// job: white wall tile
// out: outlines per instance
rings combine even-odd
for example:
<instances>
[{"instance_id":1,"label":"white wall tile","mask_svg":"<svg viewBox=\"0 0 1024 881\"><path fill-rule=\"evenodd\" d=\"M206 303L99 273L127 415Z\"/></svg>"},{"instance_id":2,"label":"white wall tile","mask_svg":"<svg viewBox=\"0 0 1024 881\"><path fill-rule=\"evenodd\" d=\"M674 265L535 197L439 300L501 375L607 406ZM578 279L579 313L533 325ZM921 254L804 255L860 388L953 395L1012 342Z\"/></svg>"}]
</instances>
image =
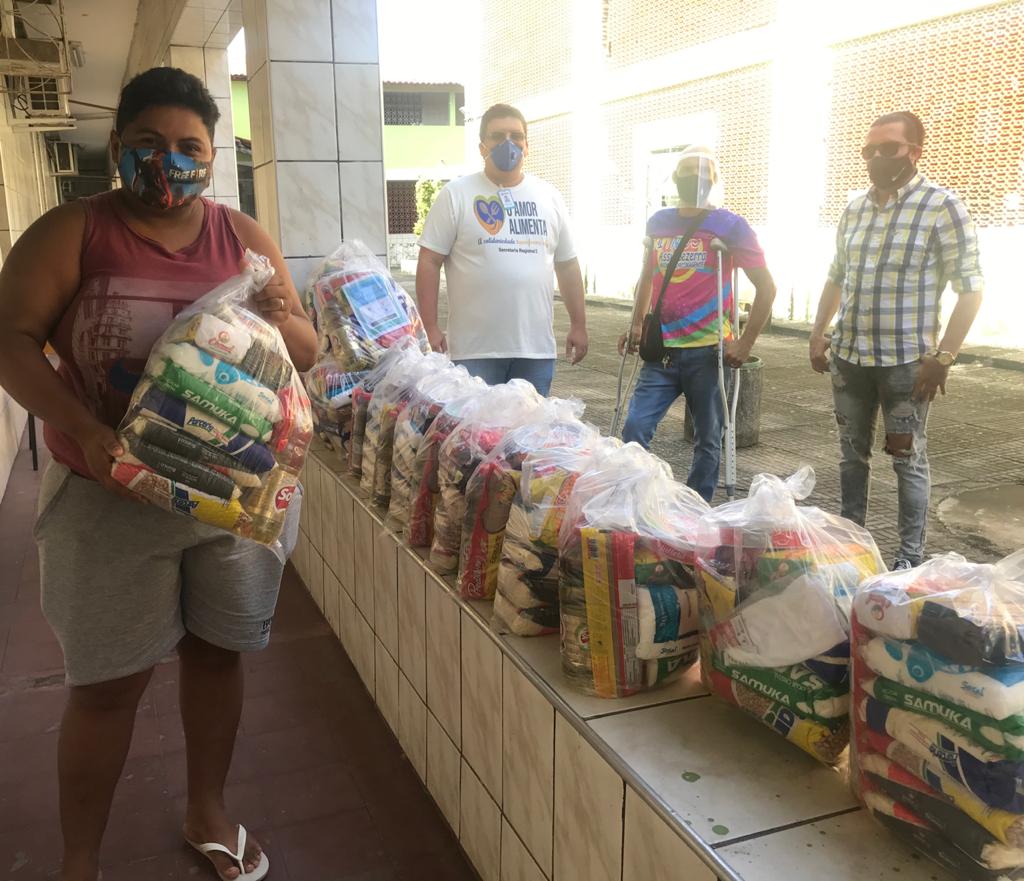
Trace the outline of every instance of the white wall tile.
<instances>
[{"instance_id":1,"label":"white wall tile","mask_svg":"<svg viewBox=\"0 0 1024 881\"><path fill-rule=\"evenodd\" d=\"M320 481L321 485L320 502L322 525L322 555L327 569L336 576L340 566L340 531L338 527L338 505L337 482L334 473L325 467L321 466Z\"/></svg>"},{"instance_id":2,"label":"white wall tile","mask_svg":"<svg viewBox=\"0 0 1024 881\"><path fill-rule=\"evenodd\" d=\"M432 577L427 578L425 612L427 701L428 707L442 724L446 732L458 746L461 742L460 610L453 597Z\"/></svg>"},{"instance_id":3,"label":"white wall tile","mask_svg":"<svg viewBox=\"0 0 1024 881\"><path fill-rule=\"evenodd\" d=\"M562 716L557 714L555 750L554 857L553 877L560 879L587 879L591 881L620 881L623 837L622 817L624 793L624 783L617 774Z\"/></svg>"},{"instance_id":4,"label":"white wall tile","mask_svg":"<svg viewBox=\"0 0 1024 881\"><path fill-rule=\"evenodd\" d=\"M427 777L427 707L404 674L400 673L399 684L399 711L398 738L403 749L420 778L425 784Z\"/></svg>"},{"instance_id":5,"label":"white wall tile","mask_svg":"<svg viewBox=\"0 0 1024 881\"><path fill-rule=\"evenodd\" d=\"M382 102L379 66L375 64L334 64L337 105L338 154L342 161L380 161L382 156Z\"/></svg>"},{"instance_id":6,"label":"white wall tile","mask_svg":"<svg viewBox=\"0 0 1024 881\"><path fill-rule=\"evenodd\" d=\"M231 112L231 97L215 98L220 115L215 128L214 139L214 146L218 148L229 148L234 152L234 135L233 120Z\"/></svg>"},{"instance_id":7,"label":"white wall tile","mask_svg":"<svg viewBox=\"0 0 1024 881\"><path fill-rule=\"evenodd\" d=\"M277 161L296 160L337 160L335 100L335 88L330 76L330 67L318 63L285 62L275 61L270 64L271 93L274 110L273 128Z\"/></svg>"},{"instance_id":8,"label":"white wall tile","mask_svg":"<svg viewBox=\"0 0 1024 881\"><path fill-rule=\"evenodd\" d=\"M375 639L371 626L357 610L355 617L354 637L355 641L355 654L353 660L363 682L371 696L375 696Z\"/></svg>"},{"instance_id":9,"label":"white wall tile","mask_svg":"<svg viewBox=\"0 0 1024 881\"><path fill-rule=\"evenodd\" d=\"M421 699L426 699L425 581L426 573L418 558L404 548L398 550L398 583L399 655L400 667Z\"/></svg>"},{"instance_id":10,"label":"white wall tile","mask_svg":"<svg viewBox=\"0 0 1024 881\"><path fill-rule=\"evenodd\" d=\"M304 500L304 506L308 506L309 516L307 523L307 532L312 546L318 553L322 554L323 545L322 534L321 477L322 468L318 460L314 457L309 457L306 463L305 476L303 480Z\"/></svg>"},{"instance_id":11,"label":"white wall tile","mask_svg":"<svg viewBox=\"0 0 1024 881\"><path fill-rule=\"evenodd\" d=\"M332 29L330 0L266 0L266 9L268 32L268 57L273 60L332 61Z\"/></svg>"},{"instance_id":12,"label":"white wall tile","mask_svg":"<svg viewBox=\"0 0 1024 881\"><path fill-rule=\"evenodd\" d=\"M284 256L314 256L326 254L334 250L341 238L341 210L338 191L338 164L334 162L277 162L278 201L281 227L281 245Z\"/></svg>"},{"instance_id":13,"label":"white wall tile","mask_svg":"<svg viewBox=\"0 0 1024 881\"><path fill-rule=\"evenodd\" d=\"M666 867L671 866L674 874L689 881L716 881L715 875L668 825L631 789L626 787L625 825L622 881L647 881L658 876Z\"/></svg>"},{"instance_id":14,"label":"white wall tile","mask_svg":"<svg viewBox=\"0 0 1024 881\"><path fill-rule=\"evenodd\" d=\"M308 564L309 568L309 580L308 584L310 593L320 611L323 613L325 608L324 601L324 565L321 557L311 543L309 550Z\"/></svg>"},{"instance_id":15,"label":"white wall tile","mask_svg":"<svg viewBox=\"0 0 1024 881\"><path fill-rule=\"evenodd\" d=\"M254 184L257 219L259 223L275 242L280 246L280 226L277 196L276 166L274 162L254 168Z\"/></svg>"},{"instance_id":16,"label":"white wall tile","mask_svg":"<svg viewBox=\"0 0 1024 881\"><path fill-rule=\"evenodd\" d=\"M265 64L267 57L267 33L266 0L242 0L243 25L245 32L246 68L250 77Z\"/></svg>"},{"instance_id":17,"label":"white wall tile","mask_svg":"<svg viewBox=\"0 0 1024 881\"><path fill-rule=\"evenodd\" d=\"M375 253L387 253L383 162L344 162L340 164L341 182L341 203L344 214L344 230L346 242L358 238Z\"/></svg>"},{"instance_id":18,"label":"white wall tile","mask_svg":"<svg viewBox=\"0 0 1024 881\"><path fill-rule=\"evenodd\" d=\"M230 100L231 91L230 84L230 77L227 54L227 50L206 47L202 50L204 58L206 88L214 98L226 99Z\"/></svg>"},{"instance_id":19,"label":"white wall tile","mask_svg":"<svg viewBox=\"0 0 1024 881\"><path fill-rule=\"evenodd\" d=\"M172 67L179 68L197 77L205 83L206 72L202 47L171 45L170 50L170 63Z\"/></svg>"},{"instance_id":20,"label":"white wall tile","mask_svg":"<svg viewBox=\"0 0 1024 881\"><path fill-rule=\"evenodd\" d=\"M502 658L500 649L467 612L461 614L462 628L462 751L464 759L468 762L494 799L500 804L502 796Z\"/></svg>"},{"instance_id":21,"label":"white wall tile","mask_svg":"<svg viewBox=\"0 0 1024 881\"><path fill-rule=\"evenodd\" d=\"M554 789L554 710L546 698L506 657L503 662L503 730L502 737L503 759L503 811L530 852L545 873L550 876L552 869Z\"/></svg>"},{"instance_id":22,"label":"white wall tile","mask_svg":"<svg viewBox=\"0 0 1024 881\"><path fill-rule=\"evenodd\" d=\"M214 159L212 189L216 196L238 196L238 181L235 149L226 147L218 149Z\"/></svg>"},{"instance_id":23,"label":"white wall tile","mask_svg":"<svg viewBox=\"0 0 1024 881\"><path fill-rule=\"evenodd\" d=\"M374 539L374 626L376 634L386 649L397 662L399 656L399 639L397 579L397 541L394 535L386 529L376 528Z\"/></svg>"},{"instance_id":24,"label":"white wall tile","mask_svg":"<svg viewBox=\"0 0 1024 881\"><path fill-rule=\"evenodd\" d=\"M309 588L309 575L307 562L309 551L308 536L300 529L296 544L291 557L292 564L297 574L308 591Z\"/></svg>"},{"instance_id":25,"label":"white wall tile","mask_svg":"<svg viewBox=\"0 0 1024 881\"><path fill-rule=\"evenodd\" d=\"M501 816L498 806L492 799L469 765L463 760L462 765L460 842L483 881L499 881Z\"/></svg>"},{"instance_id":26,"label":"white wall tile","mask_svg":"<svg viewBox=\"0 0 1024 881\"><path fill-rule=\"evenodd\" d=\"M354 573L357 548L354 529L354 501L347 489L338 480L337 487L337 500L340 566L340 570L337 574L344 590L354 596Z\"/></svg>"},{"instance_id":27,"label":"white wall tile","mask_svg":"<svg viewBox=\"0 0 1024 881\"><path fill-rule=\"evenodd\" d=\"M502 819L500 881L546 881L546 877L507 821ZM652 875L648 881L652 881L658 876Z\"/></svg>"},{"instance_id":28,"label":"white wall tile","mask_svg":"<svg viewBox=\"0 0 1024 881\"><path fill-rule=\"evenodd\" d=\"M399 672L397 664L380 641L375 639L375 699L380 712L397 737L399 726Z\"/></svg>"},{"instance_id":29,"label":"white wall tile","mask_svg":"<svg viewBox=\"0 0 1024 881\"><path fill-rule=\"evenodd\" d=\"M340 636L343 647L358 672L357 653L356 619L359 615L353 599L342 589L339 608L340 620Z\"/></svg>"},{"instance_id":30,"label":"white wall tile","mask_svg":"<svg viewBox=\"0 0 1024 881\"><path fill-rule=\"evenodd\" d=\"M372 0L333 0L334 36L334 58L336 62L355 63L377 63L379 56L376 1Z\"/></svg>"},{"instance_id":31,"label":"white wall tile","mask_svg":"<svg viewBox=\"0 0 1024 881\"><path fill-rule=\"evenodd\" d=\"M438 805L452 830L458 835L460 827L461 760L458 749L448 736L434 715L428 711L427 716L427 789Z\"/></svg>"},{"instance_id":32,"label":"white wall tile","mask_svg":"<svg viewBox=\"0 0 1024 881\"><path fill-rule=\"evenodd\" d=\"M374 522L364 508L356 501L354 508L354 598L359 609L372 625L374 618L374 600L373 577L374 573L373 554L373 542Z\"/></svg>"},{"instance_id":33,"label":"white wall tile","mask_svg":"<svg viewBox=\"0 0 1024 881\"><path fill-rule=\"evenodd\" d=\"M268 65L264 65L256 71L249 74L248 87L251 137L254 167L258 167L274 159L273 124L270 84L270 69Z\"/></svg>"},{"instance_id":34,"label":"white wall tile","mask_svg":"<svg viewBox=\"0 0 1024 881\"><path fill-rule=\"evenodd\" d=\"M341 635L341 630L340 626L341 616L340 610L342 589L339 581L330 568L325 565L324 570L324 614L334 634L340 639Z\"/></svg>"},{"instance_id":35,"label":"white wall tile","mask_svg":"<svg viewBox=\"0 0 1024 881\"><path fill-rule=\"evenodd\" d=\"M298 293L302 295L306 286L310 276L320 263L322 258L318 257L287 257L285 260L289 270L290 275Z\"/></svg>"}]
</instances>

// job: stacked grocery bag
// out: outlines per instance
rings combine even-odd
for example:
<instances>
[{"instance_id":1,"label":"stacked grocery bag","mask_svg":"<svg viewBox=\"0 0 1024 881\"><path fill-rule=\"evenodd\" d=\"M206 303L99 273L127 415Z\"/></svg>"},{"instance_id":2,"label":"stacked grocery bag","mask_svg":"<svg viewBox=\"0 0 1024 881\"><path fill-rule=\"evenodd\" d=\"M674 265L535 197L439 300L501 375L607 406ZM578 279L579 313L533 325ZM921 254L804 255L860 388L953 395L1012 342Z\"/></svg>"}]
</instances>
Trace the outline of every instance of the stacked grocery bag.
<instances>
[{"instance_id":1,"label":"stacked grocery bag","mask_svg":"<svg viewBox=\"0 0 1024 881\"><path fill-rule=\"evenodd\" d=\"M603 698L624 697L674 678L698 658L698 604L694 570L694 546L699 520L710 508L694 491L674 481L668 465L632 442L606 453L599 467L582 474L574 483L559 534L559 586L562 668L571 685Z\"/></svg>"},{"instance_id":2,"label":"stacked grocery bag","mask_svg":"<svg viewBox=\"0 0 1024 881\"><path fill-rule=\"evenodd\" d=\"M424 353L430 349L416 306L404 289L395 282L379 259L360 241L345 242L324 260L311 276L306 293L307 311L317 330L319 345L317 362L305 377L318 433L342 454L352 418L353 393L368 371L378 364L385 351L404 339L412 339Z\"/></svg>"},{"instance_id":3,"label":"stacked grocery bag","mask_svg":"<svg viewBox=\"0 0 1024 881\"><path fill-rule=\"evenodd\" d=\"M853 783L868 808L881 824L965 881L993 881L1024 878L1024 550L994 565L973 564L955 553L935 557L916 569L887 573L866 582L853 605Z\"/></svg>"},{"instance_id":4,"label":"stacked grocery bag","mask_svg":"<svg viewBox=\"0 0 1024 881\"><path fill-rule=\"evenodd\" d=\"M458 579L460 594L467 599L491 599L495 597L504 537L513 501L518 491L523 463L529 453L548 448L573 449L593 445L598 436L596 429L581 422L583 403L550 398L542 401L526 423L509 431L494 447L470 476L466 488L466 508L462 530Z\"/></svg>"},{"instance_id":5,"label":"stacked grocery bag","mask_svg":"<svg viewBox=\"0 0 1024 881\"><path fill-rule=\"evenodd\" d=\"M252 307L251 298L266 285L275 272L267 259L247 252L247 269L182 310L154 346L118 433L126 451L112 466L112 477L151 503L269 545L284 558L279 538L313 432L310 403L278 330L263 320Z\"/></svg>"},{"instance_id":6,"label":"stacked grocery bag","mask_svg":"<svg viewBox=\"0 0 1024 881\"><path fill-rule=\"evenodd\" d=\"M558 537L568 501L576 481L587 470L599 467L603 455L621 445L618 440L596 436L582 436L575 446L555 446L532 451L523 459L518 488L511 503L496 576L494 600L494 627L522 636L537 636L559 632L560 626L558 590Z\"/></svg>"},{"instance_id":7,"label":"stacked grocery bag","mask_svg":"<svg viewBox=\"0 0 1024 881\"><path fill-rule=\"evenodd\" d=\"M701 660L704 683L715 694L740 707L820 761L838 764L849 742L849 612L860 581L884 570L875 542L864 528L814 507L795 504L809 495L814 486L814 472L806 466L786 481L765 473L754 478L747 498L717 507L701 520L696 557L700 574Z\"/></svg>"},{"instance_id":8,"label":"stacked grocery bag","mask_svg":"<svg viewBox=\"0 0 1024 881\"><path fill-rule=\"evenodd\" d=\"M522 380L514 379L507 383L490 387L481 392L470 412L459 421L437 450L437 499L433 520L433 535L429 556L430 561L441 573L453 573L457 570L462 542L462 530L467 508L466 494L470 478L479 466L510 430L529 421L541 407L542 399L531 384Z\"/></svg>"}]
</instances>

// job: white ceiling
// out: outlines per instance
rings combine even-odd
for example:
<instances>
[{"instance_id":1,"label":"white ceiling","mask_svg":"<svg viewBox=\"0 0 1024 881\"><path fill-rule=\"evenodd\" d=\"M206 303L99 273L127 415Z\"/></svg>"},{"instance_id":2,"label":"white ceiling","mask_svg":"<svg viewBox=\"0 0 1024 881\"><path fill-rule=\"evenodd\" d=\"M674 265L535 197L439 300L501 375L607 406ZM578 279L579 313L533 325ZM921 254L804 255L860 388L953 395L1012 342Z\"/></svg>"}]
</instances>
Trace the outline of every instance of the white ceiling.
<instances>
[{"instance_id":1,"label":"white ceiling","mask_svg":"<svg viewBox=\"0 0 1024 881\"><path fill-rule=\"evenodd\" d=\"M204 46L226 49L228 45L242 26L242 0L188 0L175 30L171 41L173 45Z\"/></svg>"}]
</instances>

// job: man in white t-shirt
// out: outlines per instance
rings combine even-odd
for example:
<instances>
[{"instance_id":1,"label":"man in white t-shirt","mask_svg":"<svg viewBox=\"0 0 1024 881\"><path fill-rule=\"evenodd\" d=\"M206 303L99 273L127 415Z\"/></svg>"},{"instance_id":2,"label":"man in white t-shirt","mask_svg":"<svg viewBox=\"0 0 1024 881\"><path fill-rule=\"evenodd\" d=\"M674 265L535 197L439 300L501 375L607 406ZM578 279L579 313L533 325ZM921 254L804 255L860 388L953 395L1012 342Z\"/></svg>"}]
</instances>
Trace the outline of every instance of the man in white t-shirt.
<instances>
[{"instance_id":1,"label":"man in white t-shirt","mask_svg":"<svg viewBox=\"0 0 1024 881\"><path fill-rule=\"evenodd\" d=\"M416 277L416 295L430 343L435 350L448 351L453 359L492 385L518 377L531 382L541 394L548 394L554 371L556 346L553 330L554 276L572 324L565 345L566 357L574 364L581 362L588 349L582 276L572 241L564 199L552 185L521 170L528 151L526 120L519 110L500 103L487 110L480 123L480 154L485 159L484 171L450 182L439 194L426 219L422 235ZM438 296L441 266L445 268L449 306L447 334L438 324Z\"/></svg>"}]
</instances>

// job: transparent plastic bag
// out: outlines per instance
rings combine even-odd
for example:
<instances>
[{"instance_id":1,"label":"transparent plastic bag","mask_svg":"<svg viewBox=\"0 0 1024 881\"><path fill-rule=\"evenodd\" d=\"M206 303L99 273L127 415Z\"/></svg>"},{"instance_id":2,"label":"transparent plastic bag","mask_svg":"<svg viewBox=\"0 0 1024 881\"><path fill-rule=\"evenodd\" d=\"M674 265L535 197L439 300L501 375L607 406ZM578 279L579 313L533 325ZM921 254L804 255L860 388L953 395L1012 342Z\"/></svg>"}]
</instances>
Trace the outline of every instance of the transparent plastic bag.
<instances>
[{"instance_id":1,"label":"transparent plastic bag","mask_svg":"<svg viewBox=\"0 0 1024 881\"><path fill-rule=\"evenodd\" d=\"M851 784L876 820L901 839L964 879L1024 878L1024 550L994 564L975 564L956 554L938 555L915 569L886 573L865 581L853 602L852 635L853 662Z\"/></svg>"},{"instance_id":2,"label":"transparent plastic bag","mask_svg":"<svg viewBox=\"0 0 1024 881\"><path fill-rule=\"evenodd\" d=\"M454 573L458 566L463 525L466 509L466 491L471 475L511 429L528 421L544 401L529 382L515 379L508 383L490 387L482 394L484 399L472 415L466 416L450 434L439 449L437 467L439 492L434 517L433 538L428 559L442 573Z\"/></svg>"},{"instance_id":3,"label":"transparent plastic bag","mask_svg":"<svg viewBox=\"0 0 1024 881\"><path fill-rule=\"evenodd\" d=\"M323 260L310 279L307 296L314 312L323 351L329 351L345 372L356 372L371 369L385 352L401 339L412 338L424 353L430 350L420 316L412 299L393 279L385 266L360 240L343 243Z\"/></svg>"},{"instance_id":4,"label":"transparent plastic bag","mask_svg":"<svg viewBox=\"0 0 1024 881\"><path fill-rule=\"evenodd\" d=\"M391 496L388 512L390 526L403 531L407 527L422 474L416 471L417 459L421 444L434 421L447 404L482 390L486 386L481 379L470 376L463 366L452 366L421 379L411 395L408 405L399 413L396 424L392 459Z\"/></svg>"},{"instance_id":5,"label":"transparent plastic bag","mask_svg":"<svg viewBox=\"0 0 1024 881\"><path fill-rule=\"evenodd\" d=\"M796 505L814 489L814 470L804 467L786 481L765 473L754 478L747 498L717 507L701 520L698 542L702 631L702 675L711 692L741 707L822 762L835 765L841 758L849 739L849 620L851 603L862 580L884 570L877 546L865 528L814 507Z\"/></svg>"},{"instance_id":6,"label":"transparent plastic bag","mask_svg":"<svg viewBox=\"0 0 1024 881\"><path fill-rule=\"evenodd\" d=\"M465 493L466 507L461 537L458 582L461 595L469 599L489 599L494 597L503 540L512 503L518 489L522 463L529 452L548 447L574 447L593 444L598 431L579 420L584 408L581 401L549 398L544 400L528 422L509 431L484 459L468 480Z\"/></svg>"},{"instance_id":7,"label":"transparent plastic bag","mask_svg":"<svg viewBox=\"0 0 1024 881\"><path fill-rule=\"evenodd\" d=\"M286 555L279 538L313 432L311 405L279 331L250 309L251 297L265 286L275 272L266 258L247 252L247 270L211 291L179 313L154 346L118 433L126 453L113 464L111 476L141 497L166 510L183 514L267 545L283 560Z\"/></svg>"},{"instance_id":8,"label":"transparent plastic bag","mask_svg":"<svg viewBox=\"0 0 1024 881\"><path fill-rule=\"evenodd\" d=\"M668 465L632 442L608 453L599 466L576 479L559 533L559 582L562 664L567 679L580 690L607 698L628 696L674 678L698 658L698 603L694 572L694 545L699 520L710 508L694 491L674 481Z\"/></svg>"},{"instance_id":9,"label":"transparent plastic bag","mask_svg":"<svg viewBox=\"0 0 1024 881\"><path fill-rule=\"evenodd\" d=\"M559 632L558 567L558 535L572 488L582 473L599 466L602 455L622 445L616 438L583 437L579 445L544 448L530 452L523 461L519 486L512 503L501 549L501 557L496 576L493 627L499 631L507 630L520 636L534 636Z\"/></svg>"},{"instance_id":10,"label":"transparent plastic bag","mask_svg":"<svg viewBox=\"0 0 1024 881\"><path fill-rule=\"evenodd\" d=\"M425 377L452 367L446 354L438 353L422 354L417 348L409 347L395 363L377 386L368 405L361 474L361 487L375 504L386 507L390 502L392 457L396 422L399 414L406 407L418 381Z\"/></svg>"}]
</instances>

